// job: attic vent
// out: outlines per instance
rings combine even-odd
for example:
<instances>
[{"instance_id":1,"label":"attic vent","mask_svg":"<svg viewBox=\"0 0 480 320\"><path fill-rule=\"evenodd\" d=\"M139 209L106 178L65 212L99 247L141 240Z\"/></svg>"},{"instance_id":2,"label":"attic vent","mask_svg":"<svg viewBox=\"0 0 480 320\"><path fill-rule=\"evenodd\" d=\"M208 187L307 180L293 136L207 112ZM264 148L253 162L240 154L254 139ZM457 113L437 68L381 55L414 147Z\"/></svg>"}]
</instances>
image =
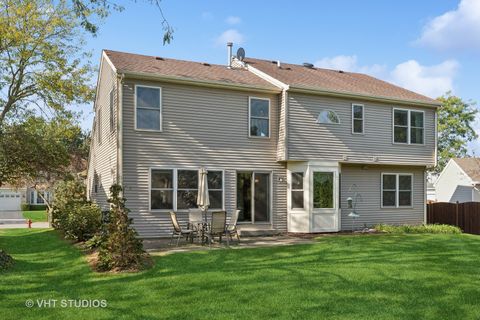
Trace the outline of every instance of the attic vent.
<instances>
[{"instance_id":1,"label":"attic vent","mask_svg":"<svg viewBox=\"0 0 480 320\"><path fill-rule=\"evenodd\" d=\"M202 65L207 66L212 66L208 63L202 63Z\"/></svg>"},{"instance_id":2,"label":"attic vent","mask_svg":"<svg viewBox=\"0 0 480 320\"><path fill-rule=\"evenodd\" d=\"M314 67L314 65L310 63L303 63L303 66L307 68L313 69Z\"/></svg>"},{"instance_id":3,"label":"attic vent","mask_svg":"<svg viewBox=\"0 0 480 320\"><path fill-rule=\"evenodd\" d=\"M160 57L155 57L156 60L164 61L164 58Z\"/></svg>"}]
</instances>

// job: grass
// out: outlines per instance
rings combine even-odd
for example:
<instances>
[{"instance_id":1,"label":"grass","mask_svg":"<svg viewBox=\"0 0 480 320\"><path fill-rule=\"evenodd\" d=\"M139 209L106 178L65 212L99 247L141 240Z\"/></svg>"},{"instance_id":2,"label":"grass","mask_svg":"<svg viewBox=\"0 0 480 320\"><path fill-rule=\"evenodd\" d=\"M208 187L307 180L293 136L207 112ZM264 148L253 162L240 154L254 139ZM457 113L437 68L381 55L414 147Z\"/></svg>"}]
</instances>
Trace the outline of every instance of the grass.
<instances>
[{"instance_id":1,"label":"grass","mask_svg":"<svg viewBox=\"0 0 480 320\"><path fill-rule=\"evenodd\" d=\"M0 230L0 246L16 259L14 268L0 274L0 313L3 319L247 319L474 319L480 318L478 303L480 299L480 237L463 234L443 234L371 235L322 237L316 243L283 247L233 250L216 250L174 254L155 257L156 267L138 274L98 274L91 271L83 255L73 246L62 240L55 231L36 229ZM107 308L28 308L24 306L26 299L107 299Z\"/></svg>"},{"instance_id":2,"label":"grass","mask_svg":"<svg viewBox=\"0 0 480 320\"><path fill-rule=\"evenodd\" d=\"M48 220L47 215L47 211L43 210L38 210L40 211L35 210L31 210L29 211L22 211L23 217L26 219L31 219L33 223L34 222L47 222Z\"/></svg>"}]
</instances>

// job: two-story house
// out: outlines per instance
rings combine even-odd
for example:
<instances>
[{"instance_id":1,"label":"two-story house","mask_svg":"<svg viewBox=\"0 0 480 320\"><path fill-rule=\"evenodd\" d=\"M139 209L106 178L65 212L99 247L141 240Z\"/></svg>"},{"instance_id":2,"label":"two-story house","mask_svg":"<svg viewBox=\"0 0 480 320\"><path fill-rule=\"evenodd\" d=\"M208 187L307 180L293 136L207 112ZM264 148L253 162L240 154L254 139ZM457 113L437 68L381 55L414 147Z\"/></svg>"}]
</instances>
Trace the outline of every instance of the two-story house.
<instances>
[{"instance_id":1,"label":"two-story house","mask_svg":"<svg viewBox=\"0 0 480 320\"><path fill-rule=\"evenodd\" d=\"M425 170L436 162L436 112L439 102L366 75L335 70L320 69L308 64L300 65L246 58L241 61L233 56L226 66L117 52L107 50L102 53L95 106L95 116L87 180L89 197L106 208L109 186L115 182L122 184L135 226L142 237L168 236L172 230L168 211L177 211L181 219L186 219L188 209L196 207L199 168L207 168L211 209L240 210L239 229L290 232L332 232L352 229L347 199L352 198L358 215L356 225L420 223L425 222Z\"/></svg>"}]
</instances>

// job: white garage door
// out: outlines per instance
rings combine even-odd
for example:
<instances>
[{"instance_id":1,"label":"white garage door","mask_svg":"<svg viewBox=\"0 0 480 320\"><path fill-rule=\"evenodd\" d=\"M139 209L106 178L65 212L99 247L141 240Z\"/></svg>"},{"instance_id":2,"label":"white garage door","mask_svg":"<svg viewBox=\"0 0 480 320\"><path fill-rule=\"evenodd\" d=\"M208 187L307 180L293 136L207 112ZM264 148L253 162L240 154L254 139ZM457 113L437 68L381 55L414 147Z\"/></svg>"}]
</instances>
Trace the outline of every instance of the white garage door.
<instances>
[{"instance_id":1,"label":"white garage door","mask_svg":"<svg viewBox=\"0 0 480 320\"><path fill-rule=\"evenodd\" d=\"M17 192L9 191L0 191L0 211L16 210L20 210L21 208L21 194Z\"/></svg>"}]
</instances>

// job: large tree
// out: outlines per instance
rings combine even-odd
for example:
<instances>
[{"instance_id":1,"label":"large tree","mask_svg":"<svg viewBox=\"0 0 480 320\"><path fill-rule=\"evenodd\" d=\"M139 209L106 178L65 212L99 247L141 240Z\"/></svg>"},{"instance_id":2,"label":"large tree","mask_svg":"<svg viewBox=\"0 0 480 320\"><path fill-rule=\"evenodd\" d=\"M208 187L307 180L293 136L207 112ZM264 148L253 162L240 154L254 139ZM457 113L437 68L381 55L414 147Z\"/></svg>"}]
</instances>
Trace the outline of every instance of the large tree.
<instances>
[{"instance_id":1,"label":"large tree","mask_svg":"<svg viewBox=\"0 0 480 320\"><path fill-rule=\"evenodd\" d=\"M88 31L95 35L99 29L98 25L98 21L108 16L113 11L123 11L124 7L115 0L71 0L74 11L81 20L81 25ZM167 20L163 12L161 4L162 0L142 0L145 2L153 6L158 10L160 17L159 21L160 21L163 32L163 44L169 44L173 39L174 29Z\"/></svg>"},{"instance_id":2,"label":"large tree","mask_svg":"<svg viewBox=\"0 0 480 320\"><path fill-rule=\"evenodd\" d=\"M443 104L438 110L438 165L435 169L435 172L441 172L450 158L471 156L472 155L468 150L468 143L478 138L478 136L473 126L478 110L475 102L463 100L459 97L448 92L437 99Z\"/></svg>"},{"instance_id":3,"label":"large tree","mask_svg":"<svg viewBox=\"0 0 480 320\"><path fill-rule=\"evenodd\" d=\"M92 69L88 62L88 56L84 50L82 34L81 22L70 6L63 0L56 1L44 0L0 0L0 127L9 118L14 118L26 110L36 109L38 113L50 117L57 112L62 112L67 105L91 102L94 94L92 82Z\"/></svg>"},{"instance_id":4,"label":"large tree","mask_svg":"<svg viewBox=\"0 0 480 320\"><path fill-rule=\"evenodd\" d=\"M41 117L31 115L17 123L6 124L0 128L0 186L6 183L17 186L28 186L41 190L52 187L56 181L72 178L81 170L85 170L84 165L86 161L85 143L87 144L86 136L72 118L71 114L57 115L54 119L48 121Z\"/></svg>"}]
</instances>

